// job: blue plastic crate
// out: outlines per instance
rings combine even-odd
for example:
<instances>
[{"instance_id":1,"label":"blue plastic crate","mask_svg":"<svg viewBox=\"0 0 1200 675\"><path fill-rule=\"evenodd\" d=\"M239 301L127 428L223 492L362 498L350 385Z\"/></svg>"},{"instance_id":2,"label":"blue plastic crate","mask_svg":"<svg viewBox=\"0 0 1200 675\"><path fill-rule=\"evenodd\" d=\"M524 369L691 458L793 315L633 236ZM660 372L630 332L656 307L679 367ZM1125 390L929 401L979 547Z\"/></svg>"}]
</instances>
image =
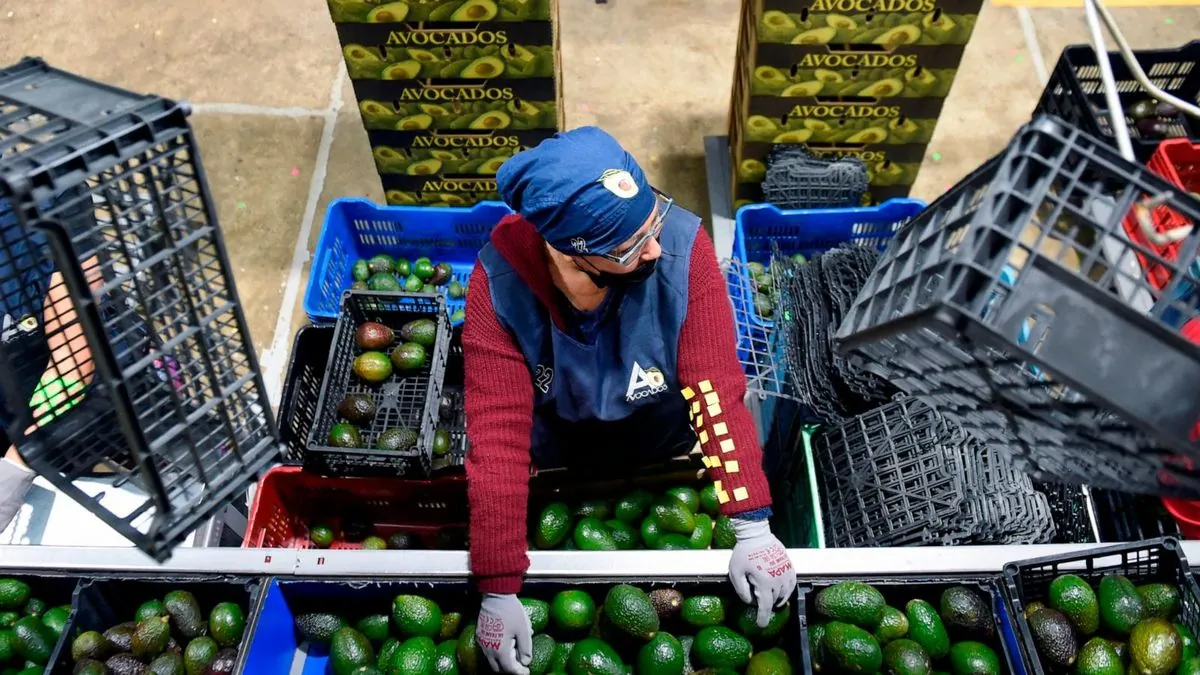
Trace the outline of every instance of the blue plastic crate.
<instances>
[{"instance_id":1,"label":"blue plastic crate","mask_svg":"<svg viewBox=\"0 0 1200 675\"><path fill-rule=\"evenodd\" d=\"M344 198L336 200L329 206L315 254L304 298L304 309L312 323L333 323L338 317L343 293L353 284L352 267L357 260L381 254L412 259L425 255L438 263L450 263L454 279L466 285L480 250L487 242L493 227L512 211L501 202L482 202L469 208L381 206L364 199ZM447 298L447 311L452 314L465 306L465 300Z\"/></svg>"},{"instance_id":2,"label":"blue plastic crate","mask_svg":"<svg viewBox=\"0 0 1200 675\"><path fill-rule=\"evenodd\" d=\"M745 265L751 262L769 264L772 253L772 243L777 244L781 253L789 256L798 253L810 258L847 242L883 250L899 228L921 212L927 206L922 200L906 199L890 199L875 207L782 210L771 204L746 205L737 211L732 248L734 256ZM751 321L765 328L772 328L773 321L760 318L753 305L753 291L744 284L731 284L731 296L735 303L742 302Z\"/></svg>"}]
</instances>

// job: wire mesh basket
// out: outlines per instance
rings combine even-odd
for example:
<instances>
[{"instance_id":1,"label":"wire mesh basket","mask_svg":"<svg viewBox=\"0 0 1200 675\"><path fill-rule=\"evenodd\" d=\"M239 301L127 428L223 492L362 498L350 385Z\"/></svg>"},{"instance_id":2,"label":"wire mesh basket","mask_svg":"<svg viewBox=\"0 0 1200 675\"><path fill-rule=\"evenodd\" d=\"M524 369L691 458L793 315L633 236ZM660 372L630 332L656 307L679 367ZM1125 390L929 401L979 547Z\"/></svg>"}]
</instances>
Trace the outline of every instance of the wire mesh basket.
<instances>
[{"instance_id":1,"label":"wire mesh basket","mask_svg":"<svg viewBox=\"0 0 1200 675\"><path fill-rule=\"evenodd\" d=\"M780 145L773 149L762 185L763 194L767 202L786 209L807 209L849 207L858 206L868 189L868 174L866 165L860 158L846 157L829 160L815 158L800 147Z\"/></svg>"},{"instance_id":2,"label":"wire mesh basket","mask_svg":"<svg viewBox=\"0 0 1200 675\"><path fill-rule=\"evenodd\" d=\"M246 488L279 455L276 430L192 131L187 122L188 106L156 97L136 95L55 70L35 58L0 71L0 318L4 326L0 341L0 422L32 469L154 558L165 559L179 542ZM77 482L97 471L116 475L115 482L142 498L135 509L116 509Z\"/></svg>"},{"instance_id":3,"label":"wire mesh basket","mask_svg":"<svg viewBox=\"0 0 1200 675\"><path fill-rule=\"evenodd\" d=\"M738 358L746 377L748 392L761 397L772 396L798 400L785 370L782 345L777 339L773 323L764 325L762 315L772 316L775 310L775 299L764 302L755 302L759 295L761 275L756 275L750 266L735 258L721 261L732 306L738 341Z\"/></svg>"},{"instance_id":4,"label":"wire mesh basket","mask_svg":"<svg viewBox=\"0 0 1200 675\"><path fill-rule=\"evenodd\" d=\"M1162 179L1124 159L1107 144L1048 116L1023 127L1004 151L946 193L898 234L842 324L838 337L844 349L904 389L925 398L989 445L1006 449L1038 478L1119 490L1186 496L1200 494L1200 477L1189 458L1200 457L1200 399L1193 394L1200 374L1200 350L1178 331L1198 310L1180 291L1200 283L1186 262L1195 259L1200 238L1195 231L1181 243L1178 263L1127 240L1121 222L1136 202L1154 195L1193 223L1200 217L1200 202L1178 194ZM1138 262L1138 254L1162 266L1170 275L1161 292L1149 284Z\"/></svg>"}]
</instances>

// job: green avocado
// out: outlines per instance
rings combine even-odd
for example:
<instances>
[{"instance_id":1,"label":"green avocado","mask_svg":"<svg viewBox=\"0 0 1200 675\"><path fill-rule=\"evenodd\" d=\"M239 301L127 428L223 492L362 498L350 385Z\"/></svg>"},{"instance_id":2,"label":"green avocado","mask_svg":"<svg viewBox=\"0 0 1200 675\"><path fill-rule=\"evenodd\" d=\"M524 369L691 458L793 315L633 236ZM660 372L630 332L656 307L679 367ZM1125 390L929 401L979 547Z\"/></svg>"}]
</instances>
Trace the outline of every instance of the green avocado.
<instances>
[{"instance_id":1,"label":"green avocado","mask_svg":"<svg viewBox=\"0 0 1200 675\"><path fill-rule=\"evenodd\" d=\"M1147 617L1153 617L1171 619L1178 609L1179 601L1179 592L1173 584L1159 583L1150 583L1136 588L1143 601Z\"/></svg>"},{"instance_id":2,"label":"green avocado","mask_svg":"<svg viewBox=\"0 0 1200 675\"><path fill-rule=\"evenodd\" d=\"M1155 617L1146 619L1135 625L1130 634L1129 647L1132 669L1140 675L1167 675L1176 669L1180 662L1182 654L1182 640L1173 625L1167 620Z\"/></svg>"},{"instance_id":3,"label":"green avocado","mask_svg":"<svg viewBox=\"0 0 1200 675\"><path fill-rule=\"evenodd\" d=\"M905 610L909 625L908 638L922 646L932 659L938 660L948 655L950 644L949 637L945 627L939 615L932 605L924 600L915 599L907 602Z\"/></svg>"},{"instance_id":4,"label":"green avocado","mask_svg":"<svg viewBox=\"0 0 1200 675\"><path fill-rule=\"evenodd\" d=\"M550 620L553 633L561 640L587 633L592 628L597 612L595 604L590 595L580 590L565 590L556 594L550 603Z\"/></svg>"},{"instance_id":5,"label":"green avocado","mask_svg":"<svg viewBox=\"0 0 1200 675\"><path fill-rule=\"evenodd\" d=\"M695 636L692 649L692 657L698 665L708 668L740 671L747 665L752 652L752 646L745 637L724 626L709 626L700 630Z\"/></svg>"},{"instance_id":6,"label":"green avocado","mask_svg":"<svg viewBox=\"0 0 1200 675\"><path fill-rule=\"evenodd\" d=\"M449 16L449 21L462 22L477 22L490 21L496 18L499 10L494 0L468 0Z\"/></svg>"},{"instance_id":7,"label":"green avocado","mask_svg":"<svg viewBox=\"0 0 1200 675\"><path fill-rule=\"evenodd\" d=\"M684 664L684 652L681 644L675 637L667 633L657 633L639 652L637 657L636 672L640 675L679 675L683 672Z\"/></svg>"},{"instance_id":8,"label":"green avocado","mask_svg":"<svg viewBox=\"0 0 1200 675\"><path fill-rule=\"evenodd\" d=\"M394 128L400 131L416 131L428 129L432 127L434 119L431 115L422 113L403 117L397 121Z\"/></svg>"},{"instance_id":9,"label":"green avocado","mask_svg":"<svg viewBox=\"0 0 1200 675\"><path fill-rule=\"evenodd\" d=\"M499 58L492 56L485 56L476 59L472 62L460 72L460 77L467 79L488 79L502 76L505 71L505 62Z\"/></svg>"},{"instance_id":10,"label":"green avocado","mask_svg":"<svg viewBox=\"0 0 1200 675\"><path fill-rule=\"evenodd\" d=\"M537 548L544 550L556 549L571 533L571 522L570 511L567 505L561 502L553 502L544 507L538 518L534 533L534 543Z\"/></svg>"},{"instance_id":11,"label":"green avocado","mask_svg":"<svg viewBox=\"0 0 1200 675\"><path fill-rule=\"evenodd\" d=\"M413 342L426 347L431 347L436 343L437 329L437 322L431 319L417 319L406 323L401 328L399 332L400 338L407 342Z\"/></svg>"},{"instance_id":12,"label":"green avocado","mask_svg":"<svg viewBox=\"0 0 1200 675\"><path fill-rule=\"evenodd\" d=\"M684 623L693 628L699 629L704 627L722 625L725 621L726 612L724 600L720 596L710 595L695 595L684 598L680 612L680 615Z\"/></svg>"},{"instance_id":13,"label":"green avocado","mask_svg":"<svg viewBox=\"0 0 1200 675\"><path fill-rule=\"evenodd\" d=\"M350 675L359 669L373 664L375 660L375 652L367 638L353 628L343 627L334 633L330 641L329 659L330 669L334 675Z\"/></svg>"},{"instance_id":14,"label":"green avocado","mask_svg":"<svg viewBox=\"0 0 1200 675\"><path fill-rule=\"evenodd\" d=\"M414 448L419 440L416 432L411 429L405 428L390 428L379 434L375 446L377 450L393 452L401 452L408 451Z\"/></svg>"},{"instance_id":15,"label":"green avocado","mask_svg":"<svg viewBox=\"0 0 1200 675\"><path fill-rule=\"evenodd\" d=\"M368 13L367 18L367 22L372 23L396 23L403 22L407 16L409 11L409 5L405 2L392 2L377 6Z\"/></svg>"},{"instance_id":16,"label":"green avocado","mask_svg":"<svg viewBox=\"0 0 1200 675\"><path fill-rule=\"evenodd\" d=\"M470 122L468 129L478 130L499 129L508 128L512 122L511 118L505 111L499 110L494 110L483 113Z\"/></svg>"},{"instance_id":17,"label":"green avocado","mask_svg":"<svg viewBox=\"0 0 1200 675\"><path fill-rule=\"evenodd\" d=\"M1100 580L1097 596L1101 623L1115 635L1128 635L1136 624L1146 617L1144 601L1134 585L1125 576L1115 575L1106 575Z\"/></svg>"},{"instance_id":18,"label":"green avocado","mask_svg":"<svg viewBox=\"0 0 1200 675\"><path fill-rule=\"evenodd\" d=\"M1047 602L1049 606L1063 613L1073 625L1079 634L1083 636L1091 635L1098 630L1100 619L1097 598L1090 585L1078 575L1066 574L1056 578L1050 583Z\"/></svg>"},{"instance_id":19,"label":"green avocado","mask_svg":"<svg viewBox=\"0 0 1200 675\"><path fill-rule=\"evenodd\" d=\"M628 584L618 584L609 589L603 605L603 612L609 623L620 632L643 641L647 641L654 637L659 629L659 618L650 599L643 590Z\"/></svg>"},{"instance_id":20,"label":"green avocado","mask_svg":"<svg viewBox=\"0 0 1200 675\"><path fill-rule=\"evenodd\" d=\"M164 596L163 603L174 627L185 639L192 639L208 633L208 625L204 620L195 597L189 591L171 591Z\"/></svg>"},{"instance_id":21,"label":"green avocado","mask_svg":"<svg viewBox=\"0 0 1200 675\"><path fill-rule=\"evenodd\" d=\"M584 517L579 520L574 529L573 538L580 551L618 551L616 543L613 539L611 533L600 518L590 517Z\"/></svg>"},{"instance_id":22,"label":"green avocado","mask_svg":"<svg viewBox=\"0 0 1200 675\"><path fill-rule=\"evenodd\" d=\"M596 638L589 637L578 641L571 650L567 665L567 675L628 675L625 667L616 651L604 641Z\"/></svg>"},{"instance_id":23,"label":"green avocado","mask_svg":"<svg viewBox=\"0 0 1200 675\"><path fill-rule=\"evenodd\" d=\"M1000 663L997 654L988 646L980 642L972 641L964 641L953 644L950 649L951 672L955 675L1000 675Z\"/></svg>"},{"instance_id":24,"label":"green avocado","mask_svg":"<svg viewBox=\"0 0 1200 675\"><path fill-rule=\"evenodd\" d=\"M860 675L869 675L880 670L883 660L881 649L873 636L858 626L840 621L832 621L826 625L821 644L822 657L825 664L834 666L838 671Z\"/></svg>"},{"instance_id":25,"label":"green avocado","mask_svg":"<svg viewBox=\"0 0 1200 675\"><path fill-rule=\"evenodd\" d=\"M690 536L695 528L695 517L693 512L681 501L676 496L665 495L653 503L651 507L651 516L662 533L675 533Z\"/></svg>"},{"instance_id":26,"label":"green avocado","mask_svg":"<svg viewBox=\"0 0 1200 675\"><path fill-rule=\"evenodd\" d=\"M877 627L883 617L886 603L882 595L871 585L859 582L848 581L834 584L819 591L815 601L816 610L822 616L835 621L850 623L872 631Z\"/></svg>"},{"instance_id":27,"label":"green avocado","mask_svg":"<svg viewBox=\"0 0 1200 675\"><path fill-rule=\"evenodd\" d=\"M53 635L51 631L42 624L37 616L26 616L16 622L12 629L12 646L17 655L27 661L42 665L47 663L57 642L57 637Z\"/></svg>"},{"instance_id":28,"label":"green avocado","mask_svg":"<svg viewBox=\"0 0 1200 675\"><path fill-rule=\"evenodd\" d=\"M1078 675L1124 675L1125 669L1120 658L1110 642L1103 638L1096 637L1088 640L1078 652L1075 670Z\"/></svg>"},{"instance_id":29,"label":"green avocado","mask_svg":"<svg viewBox=\"0 0 1200 675\"><path fill-rule=\"evenodd\" d=\"M891 641L883 648L882 657L885 670L892 675L929 675L932 669L930 656L923 648L914 641L902 638Z\"/></svg>"},{"instance_id":30,"label":"green avocado","mask_svg":"<svg viewBox=\"0 0 1200 675\"><path fill-rule=\"evenodd\" d=\"M874 636L881 645L886 645L890 642L907 636L909 627L907 618L904 613L890 606L885 606L883 616L874 632Z\"/></svg>"},{"instance_id":31,"label":"green avocado","mask_svg":"<svg viewBox=\"0 0 1200 675\"><path fill-rule=\"evenodd\" d=\"M422 368L426 365L427 361L426 349L421 344L414 342L405 342L392 351L390 358L392 363L397 370L414 370Z\"/></svg>"},{"instance_id":32,"label":"green avocado","mask_svg":"<svg viewBox=\"0 0 1200 675\"><path fill-rule=\"evenodd\" d=\"M421 71L421 63L415 60L407 60L385 66L381 72L381 79L388 80L409 80L419 78Z\"/></svg>"}]
</instances>

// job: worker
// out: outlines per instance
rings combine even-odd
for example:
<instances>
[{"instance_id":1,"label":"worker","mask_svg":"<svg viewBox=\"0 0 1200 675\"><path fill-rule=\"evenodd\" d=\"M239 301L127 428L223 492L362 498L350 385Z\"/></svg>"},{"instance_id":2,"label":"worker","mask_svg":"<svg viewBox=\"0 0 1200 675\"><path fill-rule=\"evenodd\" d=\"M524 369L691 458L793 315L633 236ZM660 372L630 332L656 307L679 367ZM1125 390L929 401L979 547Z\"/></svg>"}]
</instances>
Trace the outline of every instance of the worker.
<instances>
[{"instance_id":1,"label":"worker","mask_svg":"<svg viewBox=\"0 0 1200 675\"><path fill-rule=\"evenodd\" d=\"M558 134L506 161L496 176L500 195L515 212L495 226L471 276L463 337L469 453L466 459L470 508L470 564L483 598L476 636L491 666L504 673L526 675L532 654L532 625L517 598L529 562L525 554L530 468L618 469L626 475L636 475L639 465L688 453L698 443L724 515L732 517L737 539L729 564L730 581L741 600L756 607L760 627L791 597L797 580L786 550L769 529L771 501L754 424L744 402L745 382L737 357L732 310L712 242L698 218L652 187L634 158L603 130L589 126Z\"/></svg>"}]
</instances>

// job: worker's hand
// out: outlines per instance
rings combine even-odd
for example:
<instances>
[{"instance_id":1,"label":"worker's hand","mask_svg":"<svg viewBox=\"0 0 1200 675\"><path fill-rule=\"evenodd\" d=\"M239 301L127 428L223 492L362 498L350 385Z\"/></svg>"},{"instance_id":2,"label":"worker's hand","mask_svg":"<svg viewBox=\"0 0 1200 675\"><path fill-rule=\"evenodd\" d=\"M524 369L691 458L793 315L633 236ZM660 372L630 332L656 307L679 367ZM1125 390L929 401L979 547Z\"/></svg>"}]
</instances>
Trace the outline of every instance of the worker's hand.
<instances>
[{"instance_id":1,"label":"worker's hand","mask_svg":"<svg viewBox=\"0 0 1200 675\"><path fill-rule=\"evenodd\" d=\"M757 606L756 624L764 629L769 623L773 610L786 604L794 593L796 585L796 575L785 547L770 531L768 520L753 521L734 518L733 520L737 541L730 559L729 576L736 593L743 602Z\"/></svg>"},{"instance_id":2,"label":"worker's hand","mask_svg":"<svg viewBox=\"0 0 1200 675\"><path fill-rule=\"evenodd\" d=\"M528 675L532 656L532 629L531 622L523 606L515 595L485 594L481 606L476 631L476 639L493 671L513 675Z\"/></svg>"}]
</instances>

